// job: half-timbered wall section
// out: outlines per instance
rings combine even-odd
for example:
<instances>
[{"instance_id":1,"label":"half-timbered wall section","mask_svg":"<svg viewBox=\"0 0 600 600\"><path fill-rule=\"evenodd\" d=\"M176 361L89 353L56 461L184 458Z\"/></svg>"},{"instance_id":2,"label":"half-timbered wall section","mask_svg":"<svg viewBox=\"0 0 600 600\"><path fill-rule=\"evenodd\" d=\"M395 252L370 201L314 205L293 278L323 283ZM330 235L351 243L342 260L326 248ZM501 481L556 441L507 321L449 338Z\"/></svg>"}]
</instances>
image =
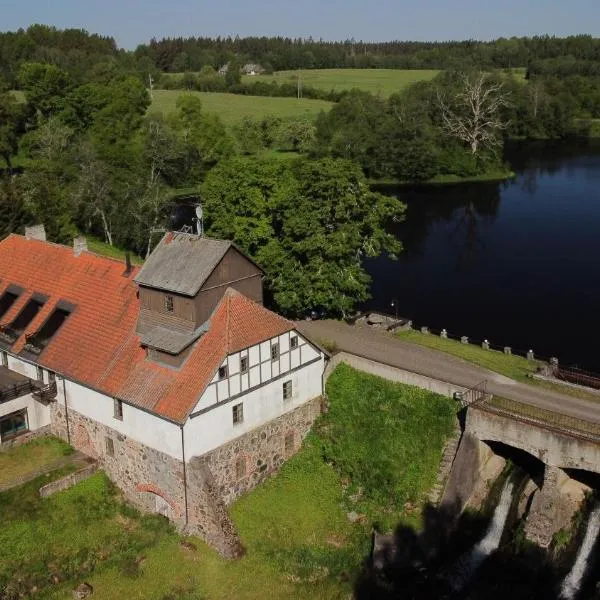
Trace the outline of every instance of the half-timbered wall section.
<instances>
[{"instance_id":1,"label":"half-timbered wall section","mask_svg":"<svg viewBox=\"0 0 600 600\"><path fill-rule=\"evenodd\" d=\"M263 424L295 409L322 394L322 376L324 369L324 354L296 332L291 331L228 356L223 362L197 404L185 426L186 457L201 455ZM234 423L234 408L241 404L242 421Z\"/></svg>"}]
</instances>

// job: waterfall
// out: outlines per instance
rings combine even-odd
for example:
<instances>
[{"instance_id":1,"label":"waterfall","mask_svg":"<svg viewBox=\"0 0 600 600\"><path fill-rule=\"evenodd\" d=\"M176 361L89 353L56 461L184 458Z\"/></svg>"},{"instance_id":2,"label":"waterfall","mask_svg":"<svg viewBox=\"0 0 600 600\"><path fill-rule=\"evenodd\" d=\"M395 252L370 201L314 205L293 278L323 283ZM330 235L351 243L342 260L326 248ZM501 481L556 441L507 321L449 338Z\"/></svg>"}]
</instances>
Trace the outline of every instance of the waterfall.
<instances>
[{"instance_id":1,"label":"waterfall","mask_svg":"<svg viewBox=\"0 0 600 600\"><path fill-rule=\"evenodd\" d=\"M596 504L588 520L586 531L583 541L578 551L575 562L571 570L564 580L561 589L560 599L571 600L575 598L579 590L588 565L588 560L600 531L600 504Z\"/></svg>"},{"instance_id":2,"label":"waterfall","mask_svg":"<svg viewBox=\"0 0 600 600\"><path fill-rule=\"evenodd\" d=\"M499 547L512 501L514 485L509 477L504 486L498 504L495 509L493 517L484 538L469 551L460 557L452 570L450 578L450 583L454 591L459 591L468 583L484 560Z\"/></svg>"}]
</instances>

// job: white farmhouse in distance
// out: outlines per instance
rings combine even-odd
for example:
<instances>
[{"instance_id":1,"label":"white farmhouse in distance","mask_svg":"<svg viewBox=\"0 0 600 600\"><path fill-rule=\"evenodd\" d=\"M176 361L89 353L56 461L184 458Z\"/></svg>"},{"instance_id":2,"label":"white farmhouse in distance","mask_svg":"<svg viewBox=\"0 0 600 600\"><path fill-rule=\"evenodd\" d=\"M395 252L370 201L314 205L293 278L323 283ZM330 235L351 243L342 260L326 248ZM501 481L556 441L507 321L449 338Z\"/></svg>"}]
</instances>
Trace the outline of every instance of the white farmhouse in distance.
<instances>
[{"instance_id":1,"label":"white farmhouse in distance","mask_svg":"<svg viewBox=\"0 0 600 600\"><path fill-rule=\"evenodd\" d=\"M28 228L25 236L11 235L0 243L0 445L12 444L24 435L50 431L98 461L128 499L143 510L163 513L185 531L201 535L225 556L234 557L243 552L236 532L225 506L277 470L296 451L321 409L325 354L296 330L294 324L263 307L262 270L231 243L184 233L167 233L141 269L87 251L84 238L77 238L73 248L46 242L43 228Z\"/></svg>"}]
</instances>

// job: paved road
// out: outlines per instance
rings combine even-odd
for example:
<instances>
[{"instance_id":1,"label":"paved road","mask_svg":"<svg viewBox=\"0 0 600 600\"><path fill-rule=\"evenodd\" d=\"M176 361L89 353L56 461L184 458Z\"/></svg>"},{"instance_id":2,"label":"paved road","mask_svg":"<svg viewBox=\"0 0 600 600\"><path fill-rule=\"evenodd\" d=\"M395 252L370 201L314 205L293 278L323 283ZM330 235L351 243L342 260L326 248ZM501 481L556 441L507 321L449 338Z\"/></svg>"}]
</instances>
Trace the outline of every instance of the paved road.
<instances>
[{"instance_id":1,"label":"paved road","mask_svg":"<svg viewBox=\"0 0 600 600\"><path fill-rule=\"evenodd\" d=\"M598 404L542 388L520 383L506 377L445 353L404 341L385 332L358 325L351 326L339 321L324 320L320 321L302 321L297 323L298 329L316 341L325 340L334 342L339 349L372 360L468 388L473 387L487 379L487 391L492 394L557 412L577 418L600 423L600 395Z\"/></svg>"}]
</instances>

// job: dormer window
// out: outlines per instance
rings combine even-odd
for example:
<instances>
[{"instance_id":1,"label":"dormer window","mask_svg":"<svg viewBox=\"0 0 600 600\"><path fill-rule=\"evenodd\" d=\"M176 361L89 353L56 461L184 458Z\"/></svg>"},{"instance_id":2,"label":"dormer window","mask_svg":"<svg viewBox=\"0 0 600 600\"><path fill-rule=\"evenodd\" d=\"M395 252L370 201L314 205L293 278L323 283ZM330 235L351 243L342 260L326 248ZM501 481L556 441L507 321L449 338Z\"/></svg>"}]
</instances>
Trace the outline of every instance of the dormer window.
<instances>
[{"instance_id":1,"label":"dormer window","mask_svg":"<svg viewBox=\"0 0 600 600\"><path fill-rule=\"evenodd\" d=\"M3 330L3 334L13 343L21 335L34 319L44 306L47 300L47 297L37 294L33 294L32 296L9 326Z\"/></svg>"},{"instance_id":2,"label":"dormer window","mask_svg":"<svg viewBox=\"0 0 600 600\"><path fill-rule=\"evenodd\" d=\"M2 295L0 298L0 318L4 316L8 312L19 296L22 292L22 289L11 285Z\"/></svg>"},{"instance_id":3,"label":"dormer window","mask_svg":"<svg viewBox=\"0 0 600 600\"><path fill-rule=\"evenodd\" d=\"M174 310L174 303L173 296L171 295L165 295L164 299L164 303L165 309L168 312L173 312Z\"/></svg>"},{"instance_id":4,"label":"dormer window","mask_svg":"<svg viewBox=\"0 0 600 600\"><path fill-rule=\"evenodd\" d=\"M27 344L26 349L35 354L39 354L45 348L55 335L70 315L72 311L75 307L67 302L61 300L39 330L35 333L27 337Z\"/></svg>"}]
</instances>

